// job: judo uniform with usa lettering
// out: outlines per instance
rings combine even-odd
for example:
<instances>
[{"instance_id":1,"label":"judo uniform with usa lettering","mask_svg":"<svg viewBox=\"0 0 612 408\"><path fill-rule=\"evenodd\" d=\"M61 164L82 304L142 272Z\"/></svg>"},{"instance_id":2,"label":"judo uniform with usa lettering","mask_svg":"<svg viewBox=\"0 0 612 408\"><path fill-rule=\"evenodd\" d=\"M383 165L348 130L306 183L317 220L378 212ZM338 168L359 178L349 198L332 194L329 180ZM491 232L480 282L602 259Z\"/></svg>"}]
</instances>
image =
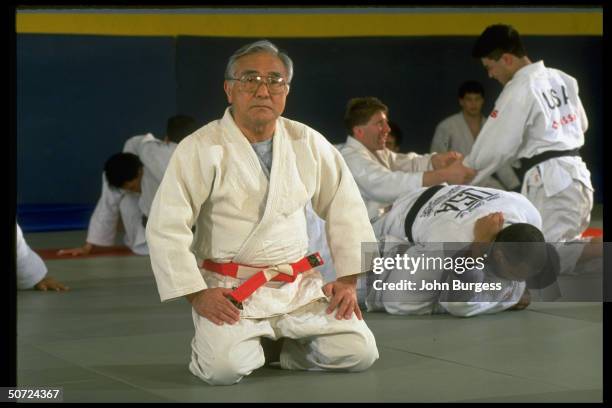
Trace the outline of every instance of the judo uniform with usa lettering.
<instances>
[{"instance_id":1,"label":"judo uniform with usa lettering","mask_svg":"<svg viewBox=\"0 0 612 408\"><path fill-rule=\"evenodd\" d=\"M477 184L504 165L517 159L525 159L549 151L566 151L582 147L584 143L584 133L588 127L588 120L578 94L578 83L575 79L559 70L545 67L542 60L522 67L505 86L495 103L495 107L480 133L470 153L464 160L464 164L479 171L471 184ZM546 160L526 170L521 191L541 213L543 223L542 230L547 242L561 242L577 239L588 226L593 203L593 189L590 178L590 172L579 155L567 155Z\"/></svg>"}]
</instances>

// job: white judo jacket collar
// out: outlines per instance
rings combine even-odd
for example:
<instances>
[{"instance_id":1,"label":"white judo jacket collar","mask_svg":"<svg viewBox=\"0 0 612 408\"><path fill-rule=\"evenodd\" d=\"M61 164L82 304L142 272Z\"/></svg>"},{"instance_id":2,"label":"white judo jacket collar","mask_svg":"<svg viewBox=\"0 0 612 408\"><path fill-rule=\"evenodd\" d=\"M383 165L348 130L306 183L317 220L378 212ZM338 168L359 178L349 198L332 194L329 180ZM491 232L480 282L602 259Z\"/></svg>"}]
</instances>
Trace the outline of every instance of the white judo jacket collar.
<instances>
[{"instance_id":1,"label":"white judo jacket collar","mask_svg":"<svg viewBox=\"0 0 612 408\"><path fill-rule=\"evenodd\" d=\"M349 149L357 151L361 153L362 155L366 155L372 160L380 162L383 166L389 169L391 168L388 158L387 150L384 148L373 153L364 145L358 140L352 136L348 135L347 140L345 145L345 149Z\"/></svg>"}]
</instances>

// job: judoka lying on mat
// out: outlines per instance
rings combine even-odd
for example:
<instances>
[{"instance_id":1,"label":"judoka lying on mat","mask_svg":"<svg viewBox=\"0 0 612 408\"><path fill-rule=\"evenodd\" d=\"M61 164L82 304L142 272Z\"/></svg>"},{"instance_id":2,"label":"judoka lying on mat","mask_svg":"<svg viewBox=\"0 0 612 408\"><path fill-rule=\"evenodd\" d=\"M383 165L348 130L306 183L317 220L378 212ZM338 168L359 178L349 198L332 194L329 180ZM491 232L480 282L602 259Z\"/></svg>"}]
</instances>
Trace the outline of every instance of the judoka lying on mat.
<instances>
[{"instance_id":1,"label":"judoka lying on mat","mask_svg":"<svg viewBox=\"0 0 612 408\"><path fill-rule=\"evenodd\" d=\"M389 212L372 221L378 240L384 242L384 258L404 261L407 257L410 262L387 262L388 268L380 268L368 276L366 305L369 311L386 311L393 314L416 314L449 313L459 316L471 316L527 307L530 300L528 288L543 288L555 283L559 268L559 259L553 246L545 243L541 230L541 217L533 205L523 196L517 193L482 187L440 185L418 190L400 197Z\"/></svg>"}]
</instances>

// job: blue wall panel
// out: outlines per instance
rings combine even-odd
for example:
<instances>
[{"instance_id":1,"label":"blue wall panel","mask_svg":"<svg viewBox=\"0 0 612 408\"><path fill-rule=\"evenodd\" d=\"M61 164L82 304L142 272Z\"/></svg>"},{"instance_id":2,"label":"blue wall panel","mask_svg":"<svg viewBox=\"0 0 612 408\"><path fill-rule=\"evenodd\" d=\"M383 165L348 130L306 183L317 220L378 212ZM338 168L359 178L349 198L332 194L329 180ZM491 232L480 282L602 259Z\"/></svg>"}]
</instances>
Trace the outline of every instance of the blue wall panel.
<instances>
[{"instance_id":1,"label":"blue wall panel","mask_svg":"<svg viewBox=\"0 0 612 408\"><path fill-rule=\"evenodd\" d=\"M100 191L101 170L106 157L120 150L126 138L149 131L163 138L166 118L178 112L190 114L203 123L220 117L227 104L223 90L223 75L227 59L234 49L254 39L186 37L119 37L68 35L17 35L17 204L94 204ZM482 81L486 91L485 112L489 112L501 88L470 55L473 37L443 37L274 39L276 44L288 51L295 63L295 75L284 116L307 123L335 143L343 141L346 133L341 123L346 103L352 96L378 95L390 108L390 116L405 131L404 150L427 152L436 123L457 110L456 88L465 78ZM592 173L598 202L603 201L603 138L602 37L542 37L528 36L523 38L532 61L543 59L547 65L561 69L579 80L581 94L590 122L583 154Z\"/></svg>"},{"instance_id":2,"label":"blue wall panel","mask_svg":"<svg viewBox=\"0 0 612 408\"><path fill-rule=\"evenodd\" d=\"M104 162L110 155L121 150L126 139L132 135L152 132L159 137L164 137L166 118L176 112L175 44L173 38L151 37L116 37L61 35L18 35L17 40L17 170L18 174L17 195L18 204L61 203L95 203L100 191L101 174Z\"/></svg>"}]
</instances>

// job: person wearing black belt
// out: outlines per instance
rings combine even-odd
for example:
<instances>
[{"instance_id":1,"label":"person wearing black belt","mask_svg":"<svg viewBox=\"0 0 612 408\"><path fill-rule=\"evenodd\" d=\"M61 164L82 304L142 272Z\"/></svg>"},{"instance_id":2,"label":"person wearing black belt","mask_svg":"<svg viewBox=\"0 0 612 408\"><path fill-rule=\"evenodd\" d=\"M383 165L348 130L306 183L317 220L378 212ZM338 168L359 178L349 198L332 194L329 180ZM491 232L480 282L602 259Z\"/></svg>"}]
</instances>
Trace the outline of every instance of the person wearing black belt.
<instances>
[{"instance_id":1,"label":"person wearing black belt","mask_svg":"<svg viewBox=\"0 0 612 408\"><path fill-rule=\"evenodd\" d=\"M490 188L461 185L437 185L427 188L422 188L401 197L395 201L390 211L372 221L378 242L391 243L415 244L399 251L416 257L432 253L433 249L445 243L457 243L452 247L462 251L468 250L473 259L484 255L485 268L469 278L499 285L499 292L489 293L485 302L458 292L462 301L452 300L441 302L437 291L402 291L398 293L377 289L368 281L367 311L383 310L393 314L427 314L445 312L461 316L470 316L486 313L493 313L512 308L525 308L529 303L529 292L526 288L542 289L553 284L560 268L560 261L553 246L545 243L541 228L541 218L536 208L521 194ZM443 281L448 277L443 270L431 270L421 267L412 275L401 269L390 270L380 276L387 282L398 282L407 278L416 282L418 287L420 281ZM506 242L521 242L520 255L515 254L516 247ZM389 252L385 250L385 256L389 258Z\"/></svg>"},{"instance_id":2,"label":"person wearing black belt","mask_svg":"<svg viewBox=\"0 0 612 408\"><path fill-rule=\"evenodd\" d=\"M526 196L542 215L542 230L547 242L564 242L578 239L589 224L593 201L593 191L589 170L579 154L579 149L584 145L584 133L588 127L588 121L578 93L578 84L575 78L559 70L545 67L543 61L531 62L521 41L519 34L511 25L496 24L486 28L474 45L472 55L480 60L490 77L496 79L504 86L489 117L479 135L470 154L464 160L464 164L479 172L470 184L477 184L507 163L520 164L518 174L522 181L521 193ZM569 256L578 257L579 253Z\"/></svg>"}]
</instances>

